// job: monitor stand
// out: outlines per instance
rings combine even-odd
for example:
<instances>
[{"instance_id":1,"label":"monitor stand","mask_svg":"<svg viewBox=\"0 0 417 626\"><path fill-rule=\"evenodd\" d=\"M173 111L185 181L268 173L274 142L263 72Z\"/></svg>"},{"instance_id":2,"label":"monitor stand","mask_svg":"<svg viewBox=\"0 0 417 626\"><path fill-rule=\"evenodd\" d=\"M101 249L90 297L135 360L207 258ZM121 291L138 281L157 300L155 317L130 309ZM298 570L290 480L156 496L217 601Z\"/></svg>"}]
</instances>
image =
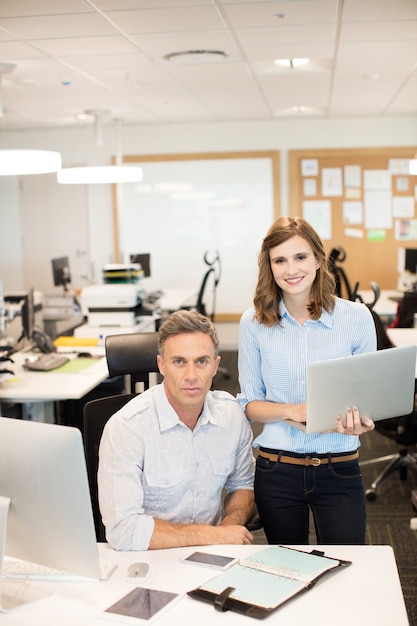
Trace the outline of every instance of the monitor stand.
<instances>
[{"instance_id":1,"label":"monitor stand","mask_svg":"<svg viewBox=\"0 0 417 626\"><path fill-rule=\"evenodd\" d=\"M6 613L20 606L52 595L50 591L40 586L24 580L6 580L2 578L2 569L5 552L8 514L10 506L11 498L0 496L0 613Z\"/></svg>"}]
</instances>

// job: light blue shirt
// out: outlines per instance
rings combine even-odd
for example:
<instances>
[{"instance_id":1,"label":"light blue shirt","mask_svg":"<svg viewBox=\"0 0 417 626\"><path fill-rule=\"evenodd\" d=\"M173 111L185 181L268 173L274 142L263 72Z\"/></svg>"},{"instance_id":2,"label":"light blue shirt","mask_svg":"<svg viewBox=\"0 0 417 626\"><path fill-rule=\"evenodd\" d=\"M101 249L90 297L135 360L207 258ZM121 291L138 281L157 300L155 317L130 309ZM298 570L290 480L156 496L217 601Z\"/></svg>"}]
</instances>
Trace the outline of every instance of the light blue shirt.
<instances>
[{"instance_id":1,"label":"light blue shirt","mask_svg":"<svg viewBox=\"0 0 417 626\"><path fill-rule=\"evenodd\" d=\"M194 430L190 430L179 418L167 399L163 382L137 396L116 413L106 424L100 444L98 479L100 509L106 530L107 541L115 548L121 550L147 550L154 528L154 517L175 523L218 524L222 518L222 491L224 486L228 493L241 489L253 489L254 465L251 428L235 397L225 391L209 391L203 409Z\"/></svg>"},{"instance_id":2,"label":"light blue shirt","mask_svg":"<svg viewBox=\"0 0 417 626\"><path fill-rule=\"evenodd\" d=\"M247 310L241 318L239 330L239 354L238 358L239 380L241 392L237 397L244 410L248 401L263 400L284 404L298 404L306 401L306 372L307 364L314 361L376 351L376 332L372 316L366 305L337 298L332 314L324 311L318 320L307 320L302 327L288 312L282 300L281 305L281 326L277 324L271 327L261 324L254 319L254 307ZM283 421L264 424L262 433L256 438L253 445L299 453L333 453L356 450L360 444L359 437L337 433L323 434L307 434Z\"/></svg>"}]
</instances>

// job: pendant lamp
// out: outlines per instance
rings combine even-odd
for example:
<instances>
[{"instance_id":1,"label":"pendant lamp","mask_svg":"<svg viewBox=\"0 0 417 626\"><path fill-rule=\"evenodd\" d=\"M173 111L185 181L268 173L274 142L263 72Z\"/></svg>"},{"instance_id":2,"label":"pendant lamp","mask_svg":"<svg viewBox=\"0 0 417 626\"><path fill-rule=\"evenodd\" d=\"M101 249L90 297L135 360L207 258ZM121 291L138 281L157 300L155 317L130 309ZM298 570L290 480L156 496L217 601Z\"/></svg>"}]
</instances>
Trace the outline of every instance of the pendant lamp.
<instances>
[{"instance_id":1,"label":"pendant lamp","mask_svg":"<svg viewBox=\"0 0 417 626\"><path fill-rule=\"evenodd\" d=\"M143 178L143 172L141 167L123 165L121 146L120 133L121 125L120 120L116 120L117 154L116 161L116 165L102 166L91 166L63 168L58 171L57 176L58 183L63 184L112 184L134 182L140 182ZM94 110L85 113L94 115L95 119L96 137L97 146L102 144L102 132L101 123L102 115L106 112Z\"/></svg>"},{"instance_id":2,"label":"pendant lamp","mask_svg":"<svg viewBox=\"0 0 417 626\"><path fill-rule=\"evenodd\" d=\"M44 150L18 149L4 149L0 151L0 176L23 175L41 174L46 173L57 172L61 167L61 155L57 152Z\"/></svg>"}]
</instances>

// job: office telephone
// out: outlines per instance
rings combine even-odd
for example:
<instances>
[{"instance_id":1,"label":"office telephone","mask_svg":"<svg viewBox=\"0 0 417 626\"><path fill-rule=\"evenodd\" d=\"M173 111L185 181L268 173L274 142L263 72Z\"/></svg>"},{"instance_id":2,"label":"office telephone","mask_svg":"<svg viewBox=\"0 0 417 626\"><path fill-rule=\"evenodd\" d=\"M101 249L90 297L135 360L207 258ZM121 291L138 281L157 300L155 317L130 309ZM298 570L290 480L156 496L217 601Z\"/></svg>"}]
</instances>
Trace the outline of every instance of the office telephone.
<instances>
[{"instance_id":1,"label":"office telephone","mask_svg":"<svg viewBox=\"0 0 417 626\"><path fill-rule=\"evenodd\" d=\"M49 353L56 352L56 348L50 336L38 329L35 329L32 334L32 339L35 343L38 349L42 352L47 354Z\"/></svg>"}]
</instances>

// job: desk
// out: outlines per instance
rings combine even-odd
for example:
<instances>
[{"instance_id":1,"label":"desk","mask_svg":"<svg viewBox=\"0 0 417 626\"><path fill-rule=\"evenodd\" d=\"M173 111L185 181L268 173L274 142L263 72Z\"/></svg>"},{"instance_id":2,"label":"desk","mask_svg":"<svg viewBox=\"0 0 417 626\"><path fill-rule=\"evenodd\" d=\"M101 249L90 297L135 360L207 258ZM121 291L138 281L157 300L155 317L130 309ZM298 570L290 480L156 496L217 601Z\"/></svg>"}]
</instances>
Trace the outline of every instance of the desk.
<instances>
[{"instance_id":1,"label":"desk","mask_svg":"<svg viewBox=\"0 0 417 626\"><path fill-rule=\"evenodd\" d=\"M154 332L156 328L156 322L157 318L152 315L140 317L135 325L129 326L93 326L87 323L80 326L74 329L74 337L79 338L104 338L108 335L115 334L130 334L142 332Z\"/></svg>"},{"instance_id":2,"label":"desk","mask_svg":"<svg viewBox=\"0 0 417 626\"><path fill-rule=\"evenodd\" d=\"M30 411L31 419L43 421L53 421L53 402L60 400L79 399L103 382L108 376L107 362L104 353L104 347L84 347L78 349L102 356L93 365L78 373L39 372L26 370L23 365L30 352L18 352L12 355L13 363L10 368L15 373L15 377L11 378L0 385L0 402L12 402L25 405L25 411ZM70 350L77 350L72 346ZM34 406L29 406L34 402Z\"/></svg>"},{"instance_id":3,"label":"desk","mask_svg":"<svg viewBox=\"0 0 417 626\"><path fill-rule=\"evenodd\" d=\"M390 340L394 345L398 347L410 345L417 345L417 328L387 328L386 331L388 336Z\"/></svg>"},{"instance_id":4,"label":"desk","mask_svg":"<svg viewBox=\"0 0 417 626\"><path fill-rule=\"evenodd\" d=\"M398 302L402 299L403 293L397 290L381 290L380 296L377 302L373 308L380 317L392 319L396 316L398 306ZM365 304L371 304L374 298L374 294L372 290L359 290L359 294L362 298Z\"/></svg>"},{"instance_id":5,"label":"desk","mask_svg":"<svg viewBox=\"0 0 417 626\"><path fill-rule=\"evenodd\" d=\"M410 345L417 345L417 328L387 328L386 332L390 340L394 346L399 347ZM417 377L417 362L416 364L416 379Z\"/></svg>"},{"instance_id":6,"label":"desk","mask_svg":"<svg viewBox=\"0 0 417 626\"><path fill-rule=\"evenodd\" d=\"M184 307L194 307L197 302L198 294L194 291L183 289L162 289L162 294L156 303L159 310L164 311L173 312L181 309Z\"/></svg>"},{"instance_id":7,"label":"desk","mask_svg":"<svg viewBox=\"0 0 417 626\"><path fill-rule=\"evenodd\" d=\"M299 626L303 624L312 626L349 626L370 623L380 626L408 626L408 620L393 551L390 546L318 546L330 556L351 560L352 565L334 574L323 577L313 588L277 610L268 617L265 623L273 625ZM192 589L215 575L216 570L180 563L181 557L191 552L192 548L181 548L143 552L114 552L105 544L99 544L100 555L108 562L117 563L119 567L107 582L67 583L48 583L55 591L50 597L22 607L10 613L1 615L1 626L21 626L26 623L32 626L69 625L88 626L113 623L100 619L101 612L133 588L125 579L128 565L135 561L144 560L151 564L151 574L144 586L181 593ZM260 621L231 612L219 613L209 605L185 596L157 621L158 626L212 626L216 624L228 626L256 626ZM261 545L243 546L223 546L203 547L204 551L243 557L261 549ZM309 551L316 546L308 546Z\"/></svg>"},{"instance_id":8,"label":"desk","mask_svg":"<svg viewBox=\"0 0 417 626\"><path fill-rule=\"evenodd\" d=\"M417 345L417 328L387 328L386 332L390 340L394 346L399 347L410 345ZM417 361L415 375L417 380Z\"/></svg>"}]
</instances>

